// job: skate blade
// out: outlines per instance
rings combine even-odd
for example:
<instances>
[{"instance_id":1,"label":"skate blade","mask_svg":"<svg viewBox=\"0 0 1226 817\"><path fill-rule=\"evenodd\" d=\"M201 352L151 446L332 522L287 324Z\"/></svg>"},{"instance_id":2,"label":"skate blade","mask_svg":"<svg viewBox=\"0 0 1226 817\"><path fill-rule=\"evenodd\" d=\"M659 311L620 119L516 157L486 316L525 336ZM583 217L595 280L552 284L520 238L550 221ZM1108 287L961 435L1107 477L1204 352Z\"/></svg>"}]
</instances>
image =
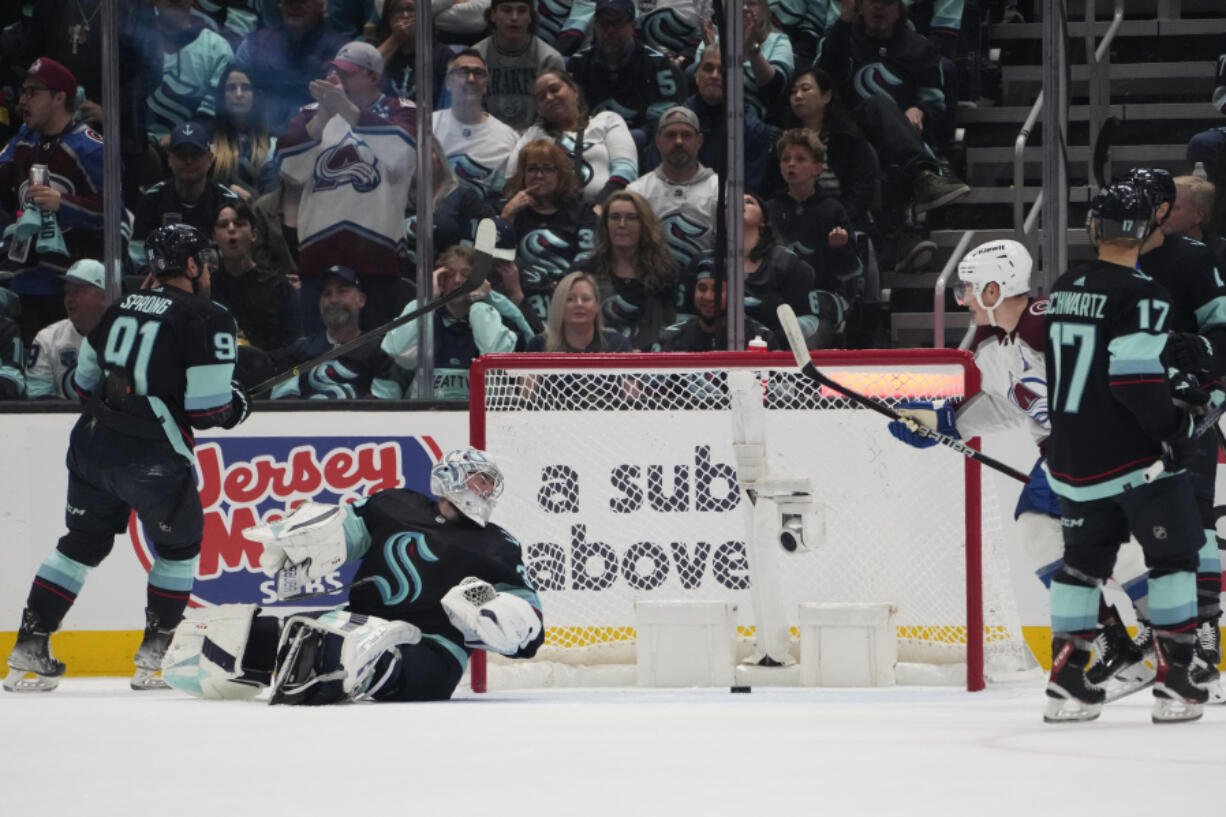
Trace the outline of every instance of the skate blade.
<instances>
[{"instance_id":1,"label":"skate blade","mask_svg":"<svg viewBox=\"0 0 1226 817\"><path fill-rule=\"evenodd\" d=\"M130 684L131 689L138 691L169 689L170 687L155 670L142 669L138 669L131 679Z\"/></svg>"},{"instance_id":2,"label":"skate blade","mask_svg":"<svg viewBox=\"0 0 1226 817\"><path fill-rule=\"evenodd\" d=\"M1045 723L1061 723L1082 722L1096 719L1101 714L1102 704L1089 704L1069 698L1048 698L1043 718Z\"/></svg>"},{"instance_id":3,"label":"skate blade","mask_svg":"<svg viewBox=\"0 0 1226 817\"><path fill-rule=\"evenodd\" d=\"M58 677L43 676L27 671L15 669L10 669L2 684L4 690L11 692L48 692L57 688L59 681Z\"/></svg>"},{"instance_id":4,"label":"skate blade","mask_svg":"<svg viewBox=\"0 0 1226 817\"><path fill-rule=\"evenodd\" d=\"M1176 698L1155 697L1152 712L1152 720L1154 724L1184 722L1198 720L1203 716L1203 704L1193 703Z\"/></svg>"}]
</instances>

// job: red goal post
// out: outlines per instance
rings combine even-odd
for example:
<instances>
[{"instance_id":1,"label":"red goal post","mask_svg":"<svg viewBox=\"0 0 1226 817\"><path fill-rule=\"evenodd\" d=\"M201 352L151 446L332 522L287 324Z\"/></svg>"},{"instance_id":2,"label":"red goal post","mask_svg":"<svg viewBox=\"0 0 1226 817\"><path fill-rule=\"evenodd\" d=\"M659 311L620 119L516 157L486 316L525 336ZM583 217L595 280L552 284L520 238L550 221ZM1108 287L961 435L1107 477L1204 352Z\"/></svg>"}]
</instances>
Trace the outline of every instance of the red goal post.
<instances>
[{"instance_id":1,"label":"red goal post","mask_svg":"<svg viewBox=\"0 0 1226 817\"><path fill-rule=\"evenodd\" d=\"M825 541L790 560L783 593L787 603L834 601L890 602L897 605L900 660L922 664L966 664L966 687L983 689L987 664L1007 672L1029 667L994 502L985 514L980 464L946 450L915 450L889 436L885 419L803 376L788 352L627 354L494 354L478 358L470 372L470 442L493 453L506 478L506 488L493 517L523 544L525 565L542 599L546 628L545 657L568 664L633 661L634 601L646 599L747 599L745 495L736 487L726 372L747 367L761 376L767 409L767 449L773 474L811 477L825 511ZM891 405L907 400L964 399L979 391L979 373L967 351L917 350L814 351L814 364L838 383ZM486 689L486 656L475 653L470 681L475 691ZM740 603L739 632L752 641L750 604Z\"/></svg>"}]
</instances>

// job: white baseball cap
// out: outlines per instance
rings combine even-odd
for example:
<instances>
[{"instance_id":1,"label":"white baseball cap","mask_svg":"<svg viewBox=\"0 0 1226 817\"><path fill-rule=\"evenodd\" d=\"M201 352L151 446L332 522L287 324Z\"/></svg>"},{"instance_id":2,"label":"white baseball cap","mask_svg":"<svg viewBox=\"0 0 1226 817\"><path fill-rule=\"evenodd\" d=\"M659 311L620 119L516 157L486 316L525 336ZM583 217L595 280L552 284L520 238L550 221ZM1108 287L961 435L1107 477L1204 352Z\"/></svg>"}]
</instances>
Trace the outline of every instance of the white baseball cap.
<instances>
[{"instance_id":1,"label":"white baseball cap","mask_svg":"<svg viewBox=\"0 0 1226 817\"><path fill-rule=\"evenodd\" d=\"M381 75L384 69L384 61L382 56L372 44L358 41L348 43L340 49L331 64L347 72L354 72L362 70L368 70Z\"/></svg>"}]
</instances>

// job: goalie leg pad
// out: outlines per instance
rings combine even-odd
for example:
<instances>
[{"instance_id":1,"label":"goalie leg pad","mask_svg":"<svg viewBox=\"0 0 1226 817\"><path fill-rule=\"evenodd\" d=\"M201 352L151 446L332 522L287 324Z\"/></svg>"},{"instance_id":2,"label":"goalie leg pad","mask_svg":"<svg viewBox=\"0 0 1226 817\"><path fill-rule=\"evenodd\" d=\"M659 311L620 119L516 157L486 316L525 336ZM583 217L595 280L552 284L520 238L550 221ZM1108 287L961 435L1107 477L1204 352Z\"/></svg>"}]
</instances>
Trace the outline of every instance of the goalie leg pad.
<instances>
[{"instance_id":1,"label":"goalie leg pad","mask_svg":"<svg viewBox=\"0 0 1226 817\"><path fill-rule=\"evenodd\" d=\"M389 670L389 661L379 661L389 654L395 659L399 658L398 645L419 643L422 632L413 625L345 611L330 611L322 614L293 616L286 621L278 647L272 704L320 705L369 697L370 686L382 684Z\"/></svg>"},{"instance_id":2,"label":"goalie leg pad","mask_svg":"<svg viewBox=\"0 0 1226 817\"><path fill-rule=\"evenodd\" d=\"M191 695L207 699L248 699L256 696L268 683L268 674L248 670L242 665L258 607L254 604L227 604L214 609L207 618L182 621L177 628L162 662L163 679L169 686Z\"/></svg>"}]
</instances>

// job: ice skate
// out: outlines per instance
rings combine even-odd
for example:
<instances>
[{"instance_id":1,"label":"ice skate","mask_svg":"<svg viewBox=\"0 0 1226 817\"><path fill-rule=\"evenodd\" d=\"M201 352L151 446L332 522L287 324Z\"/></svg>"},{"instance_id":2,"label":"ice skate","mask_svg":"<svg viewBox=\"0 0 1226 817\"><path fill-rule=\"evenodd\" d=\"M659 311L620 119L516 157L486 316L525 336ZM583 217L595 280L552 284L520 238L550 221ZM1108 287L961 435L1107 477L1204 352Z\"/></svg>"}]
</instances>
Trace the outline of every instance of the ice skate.
<instances>
[{"instance_id":1,"label":"ice skate","mask_svg":"<svg viewBox=\"0 0 1226 817\"><path fill-rule=\"evenodd\" d=\"M1044 714L1044 721L1048 723L1075 722L1093 720L1099 716L1105 699L1105 693L1103 689L1089 682L1084 668L1090 657L1089 641L1064 637L1053 639L1053 665L1046 691L1048 699Z\"/></svg>"},{"instance_id":2,"label":"ice skate","mask_svg":"<svg viewBox=\"0 0 1226 817\"><path fill-rule=\"evenodd\" d=\"M1203 716L1203 706L1209 698L1209 691L1193 682L1191 664L1194 651L1191 635L1161 634L1156 642L1157 675L1153 691L1154 698L1152 717L1153 723L1167 723L1197 720Z\"/></svg>"},{"instance_id":3,"label":"ice skate","mask_svg":"<svg viewBox=\"0 0 1226 817\"><path fill-rule=\"evenodd\" d=\"M1137 636L1129 641L1132 646L1117 644L1118 650L1117 655L1126 655L1137 660L1118 662L1116 668L1103 680L1098 680L1094 665L1088 674L1094 673L1092 680L1103 685L1106 692L1106 702L1112 702L1153 685L1156 674L1156 663L1154 658L1153 631L1147 622L1139 621ZM1127 637L1126 631L1120 623L1118 631ZM1097 647L1098 637L1095 641Z\"/></svg>"},{"instance_id":4,"label":"ice skate","mask_svg":"<svg viewBox=\"0 0 1226 817\"><path fill-rule=\"evenodd\" d=\"M65 665L52 656L49 645L49 632L41 627L35 614L31 610L25 609L15 645L7 660L10 669L3 682L3 689L12 692L50 691L58 686L60 676L65 673Z\"/></svg>"},{"instance_id":5,"label":"ice skate","mask_svg":"<svg viewBox=\"0 0 1226 817\"><path fill-rule=\"evenodd\" d=\"M161 628L155 614L146 610L146 626L141 644L134 658L137 669L130 682L130 688L139 691L170 688L161 677L162 660L174 635L174 628Z\"/></svg>"},{"instance_id":6,"label":"ice skate","mask_svg":"<svg viewBox=\"0 0 1226 817\"><path fill-rule=\"evenodd\" d=\"M1218 664L1221 662L1220 632L1216 621L1206 621L1201 623L1197 629L1197 642L1191 672L1193 682L1206 688L1209 694L1208 704L1213 705L1226 704L1226 694L1222 689Z\"/></svg>"}]
</instances>

